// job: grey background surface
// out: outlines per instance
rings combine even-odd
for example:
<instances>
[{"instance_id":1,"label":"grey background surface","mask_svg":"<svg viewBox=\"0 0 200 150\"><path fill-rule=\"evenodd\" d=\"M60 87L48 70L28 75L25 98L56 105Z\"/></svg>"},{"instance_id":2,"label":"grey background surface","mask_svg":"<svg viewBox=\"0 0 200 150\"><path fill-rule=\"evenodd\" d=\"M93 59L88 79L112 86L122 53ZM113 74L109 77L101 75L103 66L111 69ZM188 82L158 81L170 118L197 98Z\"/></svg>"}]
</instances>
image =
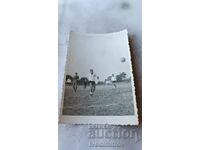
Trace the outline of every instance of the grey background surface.
<instances>
[{"instance_id":1,"label":"grey background surface","mask_svg":"<svg viewBox=\"0 0 200 150\"><path fill-rule=\"evenodd\" d=\"M132 62L137 62L136 70L137 74L135 75L141 77L141 63L142 27L141 4L141 0L109 0L105 1L101 0L59 0L58 7L59 11L58 18L59 18L58 23L59 28L58 31L58 44L58 58L59 62L58 63L58 97L59 101L58 106L59 108L61 103L61 98L62 86L64 74L67 49L68 36L70 30L79 32L88 33L106 33L119 31L127 28L130 38L134 40L132 44L136 50L131 54L138 58ZM117 150L141 150L141 140L136 140L133 138L123 138L119 141L125 145L122 147L102 147L90 148L87 144L91 141L88 137L88 125L65 125L61 124L63 125L59 125L59 150L81 150L96 149ZM137 130L137 133L141 134L141 127L136 127L131 126L127 127L120 127L126 129ZM109 142L116 142L116 139L109 139ZM137 98L142 96L140 95L138 96L136 91ZM101 141L105 141L102 138Z\"/></svg>"}]
</instances>

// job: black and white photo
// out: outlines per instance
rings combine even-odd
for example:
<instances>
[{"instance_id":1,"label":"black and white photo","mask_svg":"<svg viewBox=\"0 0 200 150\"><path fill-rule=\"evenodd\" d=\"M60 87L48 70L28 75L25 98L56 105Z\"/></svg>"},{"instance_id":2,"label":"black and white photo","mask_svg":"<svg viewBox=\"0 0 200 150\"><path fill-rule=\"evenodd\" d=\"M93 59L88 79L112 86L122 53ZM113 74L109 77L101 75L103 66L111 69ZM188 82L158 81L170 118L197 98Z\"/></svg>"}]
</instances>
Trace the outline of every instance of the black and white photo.
<instances>
[{"instance_id":1,"label":"black and white photo","mask_svg":"<svg viewBox=\"0 0 200 150\"><path fill-rule=\"evenodd\" d=\"M85 117L96 116L96 118L101 117L119 117L121 118L129 116L135 117L128 123L137 123L137 111L136 102L135 91L132 68L127 34L126 30L114 33L100 34L87 34L71 32L69 39L69 44L67 52L67 59L65 69L65 77L63 85L63 96L62 109L61 111L62 117L70 117L68 116L77 117Z\"/></svg>"}]
</instances>

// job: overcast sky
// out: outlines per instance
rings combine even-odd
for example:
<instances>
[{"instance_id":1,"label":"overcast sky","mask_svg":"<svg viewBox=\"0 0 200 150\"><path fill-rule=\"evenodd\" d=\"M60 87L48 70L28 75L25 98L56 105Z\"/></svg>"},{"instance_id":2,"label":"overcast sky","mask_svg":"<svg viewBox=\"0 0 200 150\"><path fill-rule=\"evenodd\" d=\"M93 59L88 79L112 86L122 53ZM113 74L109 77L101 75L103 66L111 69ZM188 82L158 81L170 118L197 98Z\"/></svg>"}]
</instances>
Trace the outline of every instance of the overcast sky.
<instances>
[{"instance_id":1,"label":"overcast sky","mask_svg":"<svg viewBox=\"0 0 200 150\"><path fill-rule=\"evenodd\" d=\"M112 74L118 75L120 72L124 72L127 74L127 78L131 76L131 64L129 50L127 32L126 30L120 32L107 34L90 34L76 33L72 32L70 33L69 46L67 53L67 57L66 74L73 75L74 75L76 71L79 75L79 77L84 77L88 75L90 69L94 69L94 73L98 76L99 76L101 81L103 81L109 76ZM123 57L127 60L123 63L119 60Z\"/></svg>"}]
</instances>

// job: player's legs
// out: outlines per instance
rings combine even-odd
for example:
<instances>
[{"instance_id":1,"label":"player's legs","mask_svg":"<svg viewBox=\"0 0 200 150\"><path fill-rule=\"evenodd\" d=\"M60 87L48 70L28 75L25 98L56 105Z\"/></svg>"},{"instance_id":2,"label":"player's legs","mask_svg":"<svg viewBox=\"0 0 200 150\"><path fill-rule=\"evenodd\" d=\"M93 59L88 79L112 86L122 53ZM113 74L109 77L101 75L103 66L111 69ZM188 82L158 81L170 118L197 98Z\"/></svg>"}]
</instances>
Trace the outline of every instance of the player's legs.
<instances>
[{"instance_id":1,"label":"player's legs","mask_svg":"<svg viewBox=\"0 0 200 150\"><path fill-rule=\"evenodd\" d=\"M84 82L84 88L88 87L87 86L87 82L85 80Z\"/></svg>"},{"instance_id":2,"label":"player's legs","mask_svg":"<svg viewBox=\"0 0 200 150\"><path fill-rule=\"evenodd\" d=\"M96 82L92 82L92 90L91 88L92 93L94 93L96 88L95 83Z\"/></svg>"},{"instance_id":3,"label":"player's legs","mask_svg":"<svg viewBox=\"0 0 200 150\"><path fill-rule=\"evenodd\" d=\"M75 82L77 81L73 82L73 88L76 93L77 87L77 82Z\"/></svg>"},{"instance_id":4,"label":"player's legs","mask_svg":"<svg viewBox=\"0 0 200 150\"><path fill-rule=\"evenodd\" d=\"M75 88L75 82L73 82L73 90L76 91Z\"/></svg>"},{"instance_id":5,"label":"player's legs","mask_svg":"<svg viewBox=\"0 0 200 150\"><path fill-rule=\"evenodd\" d=\"M92 97L93 94L92 90L93 86L91 81L89 82L90 88L90 94Z\"/></svg>"},{"instance_id":6,"label":"player's legs","mask_svg":"<svg viewBox=\"0 0 200 150\"><path fill-rule=\"evenodd\" d=\"M77 92L77 90L78 82L75 82L75 88Z\"/></svg>"},{"instance_id":7,"label":"player's legs","mask_svg":"<svg viewBox=\"0 0 200 150\"><path fill-rule=\"evenodd\" d=\"M115 82L113 81L112 80L112 84L116 89L117 86Z\"/></svg>"},{"instance_id":8,"label":"player's legs","mask_svg":"<svg viewBox=\"0 0 200 150\"><path fill-rule=\"evenodd\" d=\"M116 83L115 82L113 83L115 88L117 87Z\"/></svg>"}]
</instances>

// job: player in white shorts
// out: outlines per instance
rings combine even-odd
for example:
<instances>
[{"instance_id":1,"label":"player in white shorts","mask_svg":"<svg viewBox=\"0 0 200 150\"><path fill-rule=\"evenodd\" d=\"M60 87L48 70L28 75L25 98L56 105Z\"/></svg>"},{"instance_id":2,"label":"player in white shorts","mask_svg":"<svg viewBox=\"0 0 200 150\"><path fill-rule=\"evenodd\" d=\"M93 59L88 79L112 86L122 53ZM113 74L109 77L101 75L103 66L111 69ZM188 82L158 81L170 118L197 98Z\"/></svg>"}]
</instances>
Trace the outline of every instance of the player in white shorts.
<instances>
[{"instance_id":1,"label":"player in white shorts","mask_svg":"<svg viewBox=\"0 0 200 150\"><path fill-rule=\"evenodd\" d=\"M96 75L94 73L93 69L90 69L90 72L87 77L90 87L90 95L92 96L96 88L95 83L95 79Z\"/></svg>"},{"instance_id":2,"label":"player in white shorts","mask_svg":"<svg viewBox=\"0 0 200 150\"><path fill-rule=\"evenodd\" d=\"M116 77L114 75L113 73L111 77L112 85L114 85L115 89L117 87L116 82Z\"/></svg>"}]
</instances>

